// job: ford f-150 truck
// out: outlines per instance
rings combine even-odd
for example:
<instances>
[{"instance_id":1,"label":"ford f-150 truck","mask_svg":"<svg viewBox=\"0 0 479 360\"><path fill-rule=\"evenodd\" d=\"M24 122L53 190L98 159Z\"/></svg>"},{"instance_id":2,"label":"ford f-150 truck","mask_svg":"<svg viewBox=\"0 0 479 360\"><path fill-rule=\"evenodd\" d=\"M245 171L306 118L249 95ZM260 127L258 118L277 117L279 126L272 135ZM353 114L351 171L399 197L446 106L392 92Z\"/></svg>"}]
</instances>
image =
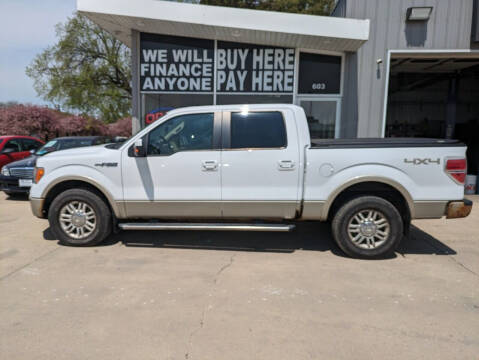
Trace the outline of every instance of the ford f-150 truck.
<instances>
[{"instance_id":1,"label":"ford f-150 truck","mask_svg":"<svg viewBox=\"0 0 479 360\"><path fill-rule=\"evenodd\" d=\"M299 221L330 221L334 239L342 250L350 256L368 258L381 257L393 252L414 218L466 217L473 204L463 198L466 170L465 145L453 140L417 139L361 139L311 140L307 120L302 108L294 105L262 104L192 107L173 110L120 145L113 144L56 152L38 159L30 195L31 207L36 216L48 219L54 235L63 243L70 245L92 245L101 242L114 230L231 230L254 231L291 231Z\"/></svg>"}]
</instances>

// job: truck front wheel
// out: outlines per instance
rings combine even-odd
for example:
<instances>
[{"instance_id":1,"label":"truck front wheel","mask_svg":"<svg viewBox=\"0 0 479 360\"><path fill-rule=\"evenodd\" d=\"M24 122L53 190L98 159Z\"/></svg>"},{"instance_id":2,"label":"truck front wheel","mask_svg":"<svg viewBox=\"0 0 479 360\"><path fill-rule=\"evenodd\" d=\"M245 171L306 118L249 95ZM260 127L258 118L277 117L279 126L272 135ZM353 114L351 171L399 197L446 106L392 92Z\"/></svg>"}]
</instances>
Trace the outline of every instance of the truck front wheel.
<instances>
[{"instance_id":1,"label":"truck front wheel","mask_svg":"<svg viewBox=\"0 0 479 360\"><path fill-rule=\"evenodd\" d=\"M383 198L374 196L361 196L353 199L347 202L339 208L334 217L332 223L332 230L334 238L340 248L349 256L361 258L375 258L384 257L392 254L402 239L403 233L403 223L401 215L393 204Z\"/></svg>"},{"instance_id":2,"label":"truck front wheel","mask_svg":"<svg viewBox=\"0 0 479 360\"><path fill-rule=\"evenodd\" d=\"M50 227L56 238L63 244L73 246L89 246L97 244L104 240L111 232L112 225L110 209L100 197L91 191L84 189L72 189L63 192L54 199L50 206L48 216Z\"/></svg>"}]
</instances>

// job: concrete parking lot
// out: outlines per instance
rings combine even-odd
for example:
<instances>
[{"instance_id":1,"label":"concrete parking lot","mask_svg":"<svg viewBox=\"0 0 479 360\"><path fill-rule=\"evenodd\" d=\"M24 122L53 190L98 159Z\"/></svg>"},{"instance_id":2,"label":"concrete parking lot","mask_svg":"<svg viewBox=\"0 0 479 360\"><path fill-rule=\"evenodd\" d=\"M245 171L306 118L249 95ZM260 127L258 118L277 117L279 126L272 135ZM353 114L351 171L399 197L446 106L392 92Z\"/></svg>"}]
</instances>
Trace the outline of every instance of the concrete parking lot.
<instances>
[{"instance_id":1,"label":"concrete parking lot","mask_svg":"<svg viewBox=\"0 0 479 360\"><path fill-rule=\"evenodd\" d=\"M47 221L34 218L25 198L7 198L2 192L0 200L0 359L309 359L479 359L479 197L474 198L476 207L468 219L415 221L409 240L405 241L394 258L376 261L346 259L334 244L327 224L305 224L290 234L211 232L125 232L112 236L105 245L89 248L73 248L59 245L49 231Z\"/></svg>"}]
</instances>

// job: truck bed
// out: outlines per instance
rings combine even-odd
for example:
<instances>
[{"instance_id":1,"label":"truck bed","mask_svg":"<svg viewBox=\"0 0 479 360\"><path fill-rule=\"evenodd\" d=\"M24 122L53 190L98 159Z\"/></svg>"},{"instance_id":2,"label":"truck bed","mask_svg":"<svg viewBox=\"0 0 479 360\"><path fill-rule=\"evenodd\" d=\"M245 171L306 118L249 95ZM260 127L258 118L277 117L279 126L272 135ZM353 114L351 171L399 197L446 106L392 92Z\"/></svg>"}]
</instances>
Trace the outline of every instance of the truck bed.
<instances>
[{"instance_id":1,"label":"truck bed","mask_svg":"<svg viewBox=\"0 0 479 360\"><path fill-rule=\"evenodd\" d=\"M311 149L324 148L402 148L409 147L407 148L428 147L461 147L466 146L458 140L446 139L420 138L357 138L355 139L311 139Z\"/></svg>"}]
</instances>

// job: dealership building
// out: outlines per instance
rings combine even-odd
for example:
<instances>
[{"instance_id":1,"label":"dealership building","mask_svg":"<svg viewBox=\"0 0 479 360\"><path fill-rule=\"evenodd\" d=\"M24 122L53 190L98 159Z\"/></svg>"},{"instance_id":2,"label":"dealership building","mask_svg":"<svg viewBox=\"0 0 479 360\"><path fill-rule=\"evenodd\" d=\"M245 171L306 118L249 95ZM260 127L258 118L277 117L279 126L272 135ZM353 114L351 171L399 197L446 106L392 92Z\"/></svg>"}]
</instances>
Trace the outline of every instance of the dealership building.
<instances>
[{"instance_id":1,"label":"dealership building","mask_svg":"<svg viewBox=\"0 0 479 360\"><path fill-rule=\"evenodd\" d=\"M468 158L471 171L477 174L479 137L479 0L339 0L331 16L327 17L209 6L156 0L77 0L78 11L130 47L132 55L133 129L137 131L171 108L195 105L263 103L292 103L304 107L312 136L317 138L352 137L423 137L458 138L469 144Z\"/></svg>"}]
</instances>

